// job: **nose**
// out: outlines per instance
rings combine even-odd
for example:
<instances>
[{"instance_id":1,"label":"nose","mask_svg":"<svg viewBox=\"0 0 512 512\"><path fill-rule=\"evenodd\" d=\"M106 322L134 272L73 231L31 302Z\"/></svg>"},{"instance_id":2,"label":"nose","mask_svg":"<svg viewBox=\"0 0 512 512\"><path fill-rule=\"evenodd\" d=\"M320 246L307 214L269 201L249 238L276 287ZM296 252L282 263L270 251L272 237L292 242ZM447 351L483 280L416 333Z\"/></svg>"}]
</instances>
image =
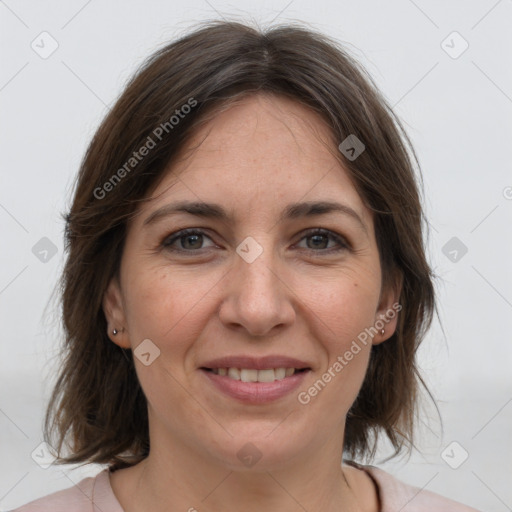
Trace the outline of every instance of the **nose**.
<instances>
[{"instance_id":1,"label":"nose","mask_svg":"<svg viewBox=\"0 0 512 512\"><path fill-rule=\"evenodd\" d=\"M231 270L225 277L226 281L224 299L219 312L220 319L226 327L245 331L249 336L257 337L270 336L274 330L284 329L292 324L296 314L293 305L293 293L282 266L276 260L270 249L265 249L251 264L237 254Z\"/></svg>"}]
</instances>

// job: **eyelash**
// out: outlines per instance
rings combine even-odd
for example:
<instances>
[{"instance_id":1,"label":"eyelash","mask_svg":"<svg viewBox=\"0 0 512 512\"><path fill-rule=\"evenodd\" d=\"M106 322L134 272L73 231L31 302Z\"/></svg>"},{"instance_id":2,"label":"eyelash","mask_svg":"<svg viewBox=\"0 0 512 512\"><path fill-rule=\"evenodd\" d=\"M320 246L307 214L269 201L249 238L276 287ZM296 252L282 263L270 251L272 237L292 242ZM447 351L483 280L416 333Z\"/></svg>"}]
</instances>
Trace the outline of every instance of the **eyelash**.
<instances>
[{"instance_id":1,"label":"eyelash","mask_svg":"<svg viewBox=\"0 0 512 512\"><path fill-rule=\"evenodd\" d=\"M350 244L341 236L331 231L321 228L317 228L307 231L299 241L299 242L306 238L317 235L323 235L329 237L338 243L341 246L337 248L315 250L313 249L304 249L311 253L318 253L320 252L329 254L349 250L351 249ZM168 251L180 253L199 253L203 249L192 250L172 248L171 245L175 242L188 236L197 235L205 236L211 240L205 231L197 228L188 228L176 232L166 237L162 242L162 247Z\"/></svg>"}]
</instances>

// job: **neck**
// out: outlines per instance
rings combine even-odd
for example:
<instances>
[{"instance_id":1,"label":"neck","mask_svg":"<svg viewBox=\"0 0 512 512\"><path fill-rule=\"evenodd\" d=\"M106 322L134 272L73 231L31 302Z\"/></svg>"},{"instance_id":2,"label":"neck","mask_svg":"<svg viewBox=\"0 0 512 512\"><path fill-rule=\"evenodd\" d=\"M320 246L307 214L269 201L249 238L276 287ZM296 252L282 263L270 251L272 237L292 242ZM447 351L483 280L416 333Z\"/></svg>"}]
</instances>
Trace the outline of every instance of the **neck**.
<instances>
[{"instance_id":1,"label":"neck","mask_svg":"<svg viewBox=\"0 0 512 512\"><path fill-rule=\"evenodd\" d=\"M362 497L360 480L355 478L353 472L341 465L342 443L336 440L337 447L327 442L319 449L312 449L315 453L307 452L295 456L292 460L271 466L257 463L253 466L232 468L179 443L152 452L144 461L130 469L130 480L122 484L123 490L118 496L126 512L139 511L166 512L170 510L181 510L191 512L234 510L241 508L241 503L245 512L276 511L289 512L321 510L325 512L344 511L349 512L367 510L367 503Z\"/></svg>"}]
</instances>

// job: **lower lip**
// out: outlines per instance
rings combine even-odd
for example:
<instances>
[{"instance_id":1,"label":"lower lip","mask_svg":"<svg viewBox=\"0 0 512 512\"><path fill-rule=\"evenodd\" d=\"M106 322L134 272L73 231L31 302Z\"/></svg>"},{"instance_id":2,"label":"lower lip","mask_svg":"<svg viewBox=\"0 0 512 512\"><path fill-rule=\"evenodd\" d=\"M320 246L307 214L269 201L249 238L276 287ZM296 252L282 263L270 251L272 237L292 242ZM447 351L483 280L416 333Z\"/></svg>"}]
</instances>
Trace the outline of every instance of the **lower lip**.
<instances>
[{"instance_id":1,"label":"lower lip","mask_svg":"<svg viewBox=\"0 0 512 512\"><path fill-rule=\"evenodd\" d=\"M271 382L244 382L216 374L210 371L199 369L220 391L229 396L245 403L256 404L262 404L274 401L285 396L298 388L310 370L306 370L285 378Z\"/></svg>"}]
</instances>

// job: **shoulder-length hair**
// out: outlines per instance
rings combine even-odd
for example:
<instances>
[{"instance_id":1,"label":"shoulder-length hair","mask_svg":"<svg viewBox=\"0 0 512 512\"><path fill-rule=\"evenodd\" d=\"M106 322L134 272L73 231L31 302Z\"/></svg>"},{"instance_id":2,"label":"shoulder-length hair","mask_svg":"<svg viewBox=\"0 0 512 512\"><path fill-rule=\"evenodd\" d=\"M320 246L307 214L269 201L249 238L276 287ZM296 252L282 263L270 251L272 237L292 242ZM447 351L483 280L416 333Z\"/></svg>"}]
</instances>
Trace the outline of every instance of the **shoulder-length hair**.
<instances>
[{"instance_id":1,"label":"shoulder-length hair","mask_svg":"<svg viewBox=\"0 0 512 512\"><path fill-rule=\"evenodd\" d=\"M366 146L357 159L346 158L339 150L339 158L367 207L373 212L384 287L401 280L400 309L396 331L387 341L372 347L368 369L360 391L347 416L343 451L351 457L374 457L379 433L387 434L397 456L404 448L413 446L413 428L420 384L426 387L417 368L415 356L420 343L431 322L435 306L433 275L425 257L424 232L426 225L419 194L420 174L416 173L417 159L406 132L366 71L333 39L297 25L284 25L262 31L237 22L212 21L160 49L149 58L131 80L101 124L88 147L77 176L71 208L66 215L65 246L67 257L60 283L64 333L63 362L49 402L44 425L45 440L58 452L57 463L103 463L118 469L138 463L149 454L147 403L136 374L131 351L120 348L109 339L101 300L111 278L118 275L128 220L156 186L198 126L232 101L260 92L284 96L312 108L328 123L334 140L340 143L353 134ZM72 451L65 457L62 451L64 444Z\"/></svg>"}]
</instances>

